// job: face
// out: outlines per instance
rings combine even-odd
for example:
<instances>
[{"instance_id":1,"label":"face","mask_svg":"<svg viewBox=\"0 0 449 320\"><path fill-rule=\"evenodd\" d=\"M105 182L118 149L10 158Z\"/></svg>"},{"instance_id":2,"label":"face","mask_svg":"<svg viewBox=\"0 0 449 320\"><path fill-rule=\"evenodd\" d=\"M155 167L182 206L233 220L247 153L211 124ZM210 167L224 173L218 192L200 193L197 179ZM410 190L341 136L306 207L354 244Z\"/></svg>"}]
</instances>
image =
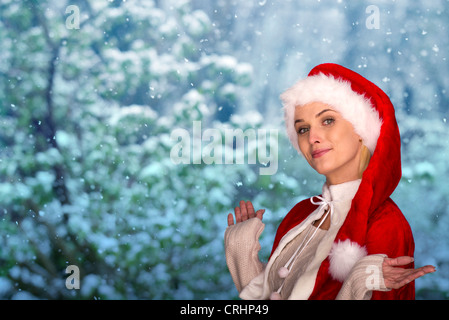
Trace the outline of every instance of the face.
<instances>
[{"instance_id":1,"label":"face","mask_svg":"<svg viewBox=\"0 0 449 320\"><path fill-rule=\"evenodd\" d=\"M303 106L296 107L295 114L295 127L297 134L299 148L310 165L319 173L325 175L328 184L336 184L359 179L359 166L362 143L359 135L355 133L352 124L343 118L340 113L328 105L318 102L314 102Z\"/></svg>"}]
</instances>

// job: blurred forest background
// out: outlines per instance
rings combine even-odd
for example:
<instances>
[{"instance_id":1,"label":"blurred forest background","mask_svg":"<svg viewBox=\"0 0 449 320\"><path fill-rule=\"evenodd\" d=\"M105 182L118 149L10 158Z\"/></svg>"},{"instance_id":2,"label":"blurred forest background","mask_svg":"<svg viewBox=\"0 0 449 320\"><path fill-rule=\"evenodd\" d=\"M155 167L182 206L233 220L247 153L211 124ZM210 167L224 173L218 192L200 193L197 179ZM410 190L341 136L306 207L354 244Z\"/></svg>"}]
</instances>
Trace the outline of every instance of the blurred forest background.
<instances>
[{"instance_id":1,"label":"blurred forest background","mask_svg":"<svg viewBox=\"0 0 449 320\"><path fill-rule=\"evenodd\" d=\"M252 200L257 208L267 208L264 219L267 225L262 237L262 259L269 254L277 225L294 204L306 197L320 193L323 181L290 146L284 132L279 94L322 61L340 63L362 74L386 91L395 106L402 138L403 177L393 197L411 224L415 236L417 265L434 264L438 272L416 280L417 299L447 299L449 295L449 209L448 166L449 146L448 121L449 91L449 1L337 1L137 0L41 0L0 0L0 299L234 299L238 295L226 266L223 245L226 217L241 199ZM260 165L237 165L173 164L169 155L175 141L169 138L172 130L182 127L190 131L194 120L200 120L203 128L262 128L279 130L279 170L270 176L258 175ZM80 268L80 290L68 290L65 284L69 264Z\"/></svg>"}]
</instances>

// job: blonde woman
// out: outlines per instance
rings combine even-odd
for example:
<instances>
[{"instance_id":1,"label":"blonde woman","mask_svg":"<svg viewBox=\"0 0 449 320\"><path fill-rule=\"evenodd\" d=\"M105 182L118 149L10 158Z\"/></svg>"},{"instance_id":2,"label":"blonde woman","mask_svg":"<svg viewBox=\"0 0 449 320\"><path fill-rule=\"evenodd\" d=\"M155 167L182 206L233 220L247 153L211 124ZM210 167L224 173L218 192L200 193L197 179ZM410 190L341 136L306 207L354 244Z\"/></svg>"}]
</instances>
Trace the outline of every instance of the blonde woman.
<instances>
[{"instance_id":1,"label":"blonde woman","mask_svg":"<svg viewBox=\"0 0 449 320\"><path fill-rule=\"evenodd\" d=\"M300 202L286 215L278 228L269 260L265 265L257 258L260 247L258 239L265 226L262 221L264 210L255 211L251 202L241 201L233 214L228 214L228 227L225 234L225 248L228 267L241 298L246 299L415 299L414 280L427 273L436 271L432 265L415 269L413 261L414 243L412 232L403 214L390 197L401 177L400 138L393 106L384 92L375 85L355 72L336 64L321 64L314 68L305 79L300 80L282 94L287 134L293 146L317 172L325 177L322 194Z\"/></svg>"}]
</instances>

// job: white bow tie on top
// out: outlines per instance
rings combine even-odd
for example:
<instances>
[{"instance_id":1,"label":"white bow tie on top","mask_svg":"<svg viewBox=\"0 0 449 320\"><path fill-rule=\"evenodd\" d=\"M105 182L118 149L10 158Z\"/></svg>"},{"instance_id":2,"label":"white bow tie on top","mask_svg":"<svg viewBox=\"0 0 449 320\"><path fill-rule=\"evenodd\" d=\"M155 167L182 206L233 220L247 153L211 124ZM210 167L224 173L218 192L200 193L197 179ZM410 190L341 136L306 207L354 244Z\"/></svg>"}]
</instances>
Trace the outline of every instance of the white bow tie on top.
<instances>
[{"instance_id":1,"label":"white bow tie on top","mask_svg":"<svg viewBox=\"0 0 449 320\"><path fill-rule=\"evenodd\" d=\"M318 213L322 212L324 208L324 213L326 213L326 217L321 221L319 226L321 226L321 223L325 220L326 220L328 214L330 214L331 220L332 225L336 225L340 222L339 221L338 217L333 213L335 213L334 204L339 201L333 200L328 200L323 197L319 196L313 196L310 200L312 204L320 206L319 207ZM314 201L314 198L316 198L320 201ZM322 213L318 215L322 216ZM327 206L327 210L326 212L326 208ZM320 217L316 219L318 220Z\"/></svg>"}]
</instances>

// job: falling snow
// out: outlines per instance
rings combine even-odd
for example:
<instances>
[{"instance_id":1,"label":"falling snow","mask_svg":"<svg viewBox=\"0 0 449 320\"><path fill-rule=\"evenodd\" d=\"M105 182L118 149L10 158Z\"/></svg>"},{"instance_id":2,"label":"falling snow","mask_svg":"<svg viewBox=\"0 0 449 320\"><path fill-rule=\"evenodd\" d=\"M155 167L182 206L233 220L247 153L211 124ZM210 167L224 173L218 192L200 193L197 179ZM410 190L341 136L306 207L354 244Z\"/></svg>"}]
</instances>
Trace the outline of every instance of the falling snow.
<instances>
[{"instance_id":1,"label":"falling snow","mask_svg":"<svg viewBox=\"0 0 449 320\"><path fill-rule=\"evenodd\" d=\"M283 217L298 201L320 192L323 181L291 147L284 133L279 94L320 62L336 62L360 72L387 92L395 106L402 139L403 178L392 196L410 223L415 236L417 265L434 264L438 272L416 281L417 298L445 299L449 297L449 241L446 235L449 216L448 159L449 155L448 102L449 7L447 1L408 2L398 1L371 3L379 9L377 26L368 29L367 3L353 1L208 1L39 1L32 5L15 1L5 1L0 12L0 126L0 299L230 299L238 296L226 266L223 248L223 238L228 213L243 199L252 201L257 208L265 208L265 230L261 238L261 258L267 259L277 226ZM171 132L177 128L190 129L193 121L202 121L203 129L254 128L279 129L279 169L273 176L260 176L258 165L247 164L209 165L202 164L176 165L170 160ZM64 271L68 265L78 265L82 273L80 290L67 290ZM80 29L69 29L66 8L77 3L80 11ZM244 151L247 156L255 147L250 145ZM225 152L234 152L233 147L225 146Z\"/></svg>"}]
</instances>

